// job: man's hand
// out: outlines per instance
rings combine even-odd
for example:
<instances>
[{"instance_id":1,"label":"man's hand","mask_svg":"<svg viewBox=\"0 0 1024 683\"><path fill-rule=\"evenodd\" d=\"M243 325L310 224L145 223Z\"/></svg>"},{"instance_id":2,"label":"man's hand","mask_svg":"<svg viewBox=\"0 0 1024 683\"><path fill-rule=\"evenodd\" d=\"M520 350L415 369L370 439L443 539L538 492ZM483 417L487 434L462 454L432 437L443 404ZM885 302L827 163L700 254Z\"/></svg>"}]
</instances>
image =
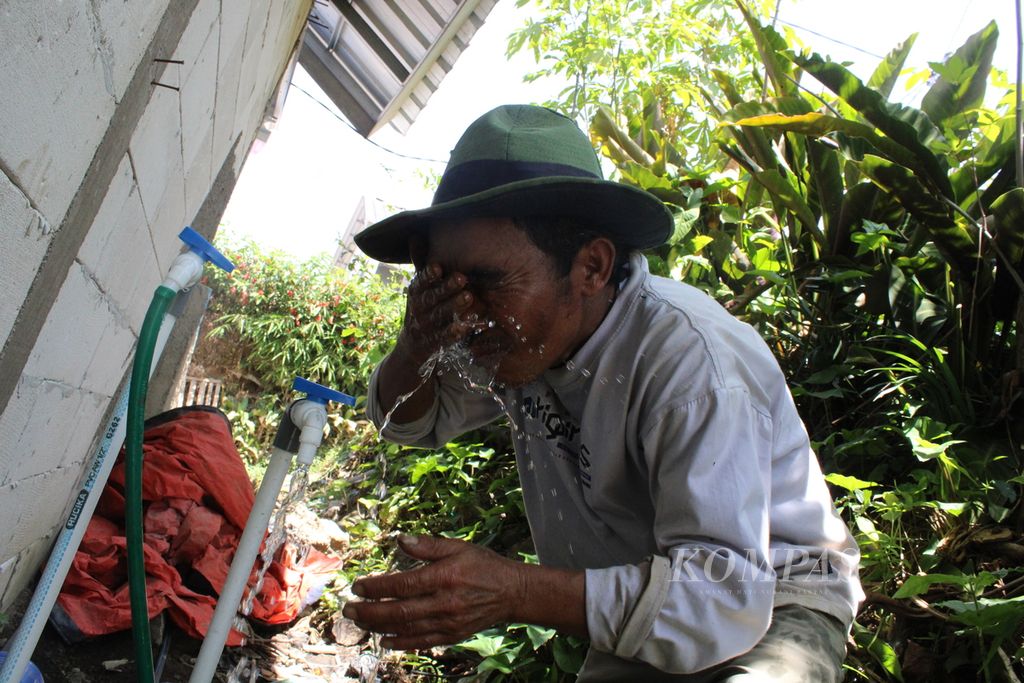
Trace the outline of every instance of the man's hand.
<instances>
[{"instance_id":1,"label":"man's hand","mask_svg":"<svg viewBox=\"0 0 1024 683\"><path fill-rule=\"evenodd\" d=\"M417 649L458 642L496 624L514 621L555 628L565 633L586 637L585 573L522 563L503 558L492 551L459 540L422 536L402 536L398 542L407 555L430 563L410 571L361 579L353 583L353 591L365 601L347 603L342 614L366 629L390 635L381 642L384 647L396 649Z\"/></svg>"},{"instance_id":2,"label":"man's hand","mask_svg":"<svg viewBox=\"0 0 1024 683\"><path fill-rule=\"evenodd\" d=\"M361 579L354 583L352 591L366 601L346 604L343 615L366 629L390 635L381 642L384 647L396 649L419 649L458 642L485 628L512 620L516 607L525 600L524 564L506 559L487 549L458 540L423 536L402 536L399 545L410 556L430 563L409 571Z\"/></svg>"},{"instance_id":3,"label":"man's hand","mask_svg":"<svg viewBox=\"0 0 1024 683\"><path fill-rule=\"evenodd\" d=\"M475 320L468 314L473 305L473 295L466 287L467 280L465 274L454 272L445 275L438 264L430 263L421 268L409 286L403 327L395 349L404 354L418 367L438 349L458 342L473 330L485 326L482 321Z\"/></svg>"},{"instance_id":4,"label":"man's hand","mask_svg":"<svg viewBox=\"0 0 1024 683\"><path fill-rule=\"evenodd\" d=\"M422 367L429 357L439 349L454 344L485 324L468 314L474 305L474 296L466 287L467 280L464 274L455 272L445 275L437 263L422 264L417 261L418 271L408 290L404 323L395 346L381 367L378 385L378 400L385 411L390 411L402 395L407 398L396 410L393 416L394 422L401 424L415 421L434 404L434 382L423 382L420 373Z\"/></svg>"}]
</instances>

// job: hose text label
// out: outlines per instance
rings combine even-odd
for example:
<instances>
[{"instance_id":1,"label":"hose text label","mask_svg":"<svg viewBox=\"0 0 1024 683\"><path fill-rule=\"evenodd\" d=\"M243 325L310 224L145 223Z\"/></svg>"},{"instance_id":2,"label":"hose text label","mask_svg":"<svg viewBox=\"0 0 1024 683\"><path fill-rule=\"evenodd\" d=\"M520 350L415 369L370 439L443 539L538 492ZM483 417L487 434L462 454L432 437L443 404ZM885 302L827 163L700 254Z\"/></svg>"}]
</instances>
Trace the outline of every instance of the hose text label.
<instances>
[{"instance_id":1,"label":"hose text label","mask_svg":"<svg viewBox=\"0 0 1024 683\"><path fill-rule=\"evenodd\" d=\"M79 519L86 500L89 496L89 492L87 489L83 488L78 494L71 512L65 525L66 529L71 530L76 526Z\"/></svg>"}]
</instances>

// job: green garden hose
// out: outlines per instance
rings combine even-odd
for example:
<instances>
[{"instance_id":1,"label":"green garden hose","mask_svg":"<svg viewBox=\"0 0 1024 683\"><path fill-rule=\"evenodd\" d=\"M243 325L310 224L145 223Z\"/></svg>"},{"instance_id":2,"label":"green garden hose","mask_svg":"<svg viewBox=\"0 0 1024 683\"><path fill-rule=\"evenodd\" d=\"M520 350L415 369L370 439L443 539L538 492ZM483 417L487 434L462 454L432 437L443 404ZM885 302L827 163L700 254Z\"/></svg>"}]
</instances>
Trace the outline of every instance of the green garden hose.
<instances>
[{"instance_id":1,"label":"green garden hose","mask_svg":"<svg viewBox=\"0 0 1024 683\"><path fill-rule=\"evenodd\" d=\"M177 295L174 290L161 285L155 291L141 328L130 383L127 422L125 473L125 517L129 590L131 608L133 641L136 659L137 680L141 683L153 683L153 657L149 621L144 553L142 495L143 436L149 373L157 339L164 316Z\"/></svg>"}]
</instances>

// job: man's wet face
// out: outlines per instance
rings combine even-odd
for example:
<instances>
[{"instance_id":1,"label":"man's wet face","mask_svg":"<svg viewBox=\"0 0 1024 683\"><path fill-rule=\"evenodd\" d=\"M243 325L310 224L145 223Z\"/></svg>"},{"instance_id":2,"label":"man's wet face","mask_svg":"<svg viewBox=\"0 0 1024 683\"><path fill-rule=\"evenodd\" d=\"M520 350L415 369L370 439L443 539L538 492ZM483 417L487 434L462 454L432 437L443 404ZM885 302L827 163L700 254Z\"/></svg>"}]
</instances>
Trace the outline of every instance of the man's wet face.
<instances>
[{"instance_id":1,"label":"man's wet face","mask_svg":"<svg viewBox=\"0 0 1024 683\"><path fill-rule=\"evenodd\" d=\"M509 386L522 385L535 379L547 369L561 362L576 346L581 313L579 298L573 294L569 277L556 277L549 256L540 250L509 219L483 218L436 226L431 231L426 263L439 263L446 276L459 272L466 277L466 291L473 297L469 315L486 324L467 338L467 345L476 363L495 371L495 382Z\"/></svg>"}]
</instances>

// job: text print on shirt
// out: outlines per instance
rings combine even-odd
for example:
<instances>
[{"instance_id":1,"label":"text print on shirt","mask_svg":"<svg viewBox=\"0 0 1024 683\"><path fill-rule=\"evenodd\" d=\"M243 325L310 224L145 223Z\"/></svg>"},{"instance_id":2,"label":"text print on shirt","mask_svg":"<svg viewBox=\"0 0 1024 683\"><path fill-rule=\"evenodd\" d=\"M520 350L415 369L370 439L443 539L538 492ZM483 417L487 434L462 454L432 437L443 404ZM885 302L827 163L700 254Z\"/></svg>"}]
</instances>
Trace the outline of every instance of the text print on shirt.
<instances>
[{"instance_id":1,"label":"text print on shirt","mask_svg":"<svg viewBox=\"0 0 1024 683\"><path fill-rule=\"evenodd\" d=\"M550 451L553 456L571 463L575 468L581 484L588 489L591 485L590 462L588 457L590 452L585 444L580 443L580 428L577 422L569 416L564 416L553 409L549 395L543 398L539 396L527 396L523 398L522 406L530 428L536 423L537 429L528 429L528 433L544 437L547 441L552 442Z\"/></svg>"}]
</instances>

